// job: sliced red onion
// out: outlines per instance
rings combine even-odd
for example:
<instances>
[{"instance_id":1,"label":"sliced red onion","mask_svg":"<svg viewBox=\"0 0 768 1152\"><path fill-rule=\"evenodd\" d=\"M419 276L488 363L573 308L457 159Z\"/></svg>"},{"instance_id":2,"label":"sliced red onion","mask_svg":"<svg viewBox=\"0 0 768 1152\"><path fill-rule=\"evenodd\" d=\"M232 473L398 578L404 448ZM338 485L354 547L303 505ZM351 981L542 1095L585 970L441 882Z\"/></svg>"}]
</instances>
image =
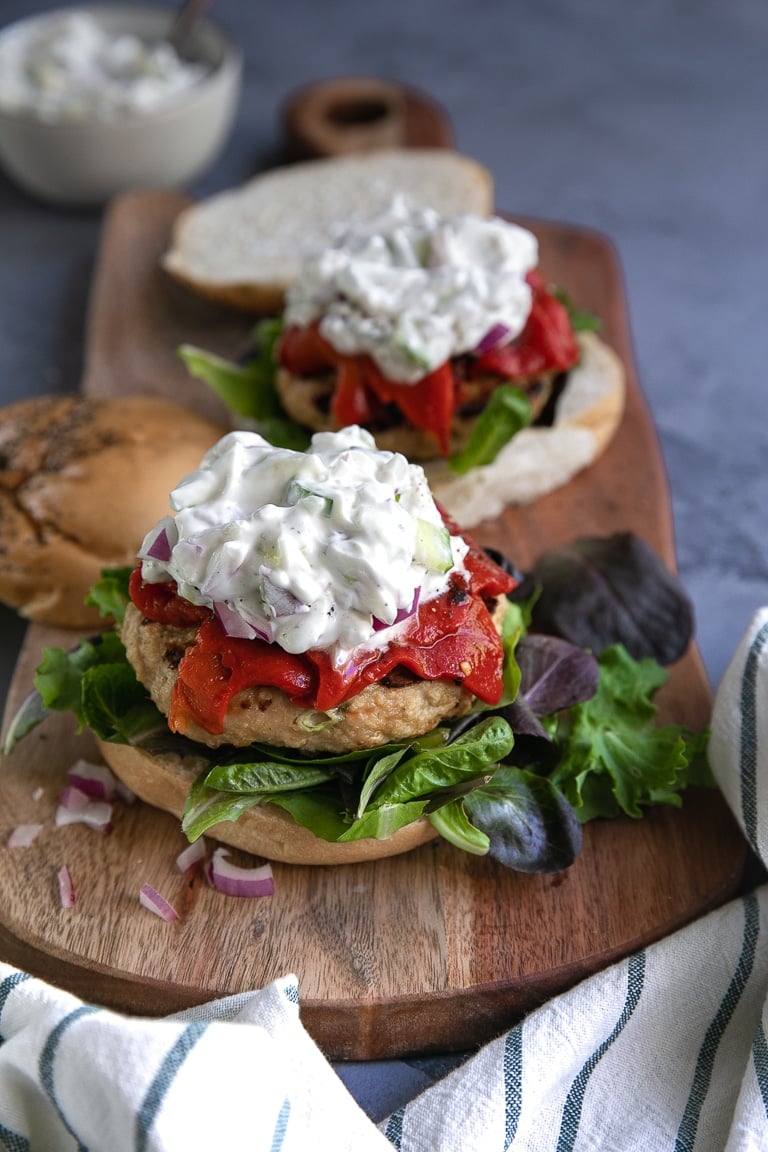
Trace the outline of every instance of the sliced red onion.
<instances>
[{"instance_id":1,"label":"sliced red onion","mask_svg":"<svg viewBox=\"0 0 768 1152\"><path fill-rule=\"evenodd\" d=\"M264 577L261 582L265 601L273 611L276 617L283 617L307 610L307 606L289 590L281 587Z\"/></svg>"},{"instance_id":2,"label":"sliced red onion","mask_svg":"<svg viewBox=\"0 0 768 1152\"><path fill-rule=\"evenodd\" d=\"M78 823L82 823L97 830L106 832L111 830L112 824L112 805L105 801L92 800L78 789L70 785L62 792L55 816L56 826L61 826Z\"/></svg>"},{"instance_id":3,"label":"sliced red onion","mask_svg":"<svg viewBox=\"0 0 768 1152\"><path fill-rule=\"evenodd\" d=\"M179 920L179 915L163 896L149 884L145 883L141 887L139 893L139 900L141 905L165 921L170 922Z\"/></svg>"},{"instance_id":4,"label":"sliced red onion","mask_svg":"<svg viewBox=\"0 0 768 1152\"><path fill-rule=\"evenodd\" d=\"M512 330L507 326L500 323L495 323L489 330L480 341L474 350L477 355L483 355L498 348L503 346L511 341L513 337Z\"/></svg>"},{"instance_id":5,"label":"sliced red onion","mask_svg":"<svg viewBox=\"0 0 768 1152\"><path fill-rule=\"evenodd\" d=\"M17 825L10 833L6 842L6 847L11 848L22 848L27 847L31 844L42 829L44 825L37 823L30 823Z\"/></svg>"},{"instance_id":6,"label":"sliced red onion","mask_svg":"<svg viewBox=\"0 0 768 1152\"><path fill-rule=\"evenodd\" d=\"M165 526L163 526L158 533L151 545L144 554L147 557L162 562L168 562L171 558L172 551Z\"/></svg>"},{"instance_id":7,"label":"sliced red onion","mask_svg":"<svg viewBox=\"0 0 768 1152\"><path fill-rule=\"evenodd\" d=\"M85 810L91 802L89 796L77 786L70 784L62 790L59 796L59 806L64 809L74 812L80 812Z\"/></svg>"},{"instance_id":8,"label":"sliced red onion","mask_svg":"<svg viewBox=\"0 0 768 1152\"><path fill-rule=\"evenodd\" d=\"M268 862L259 866L246 868L235 865L228 860L229 853L226 849L220 848L215 850L206 868L206 876L210 884L219 891L231 896L252 898L270 896L274 893L274 880L271 866Z\"/></svg>"},{"instance_id":9,"label":"sliced red onion","mask_svg":"<svg viewBox=\"0 0 768 1152\"><path fill-rule=\"evenodd\" d=\"M393 626L412 616L418 609L420 599L421 587L415 590L413 601L409 609L399 609L396 614L394 620L391 624L374 617L372 622L374 631L380 631Z\"/></svg>"},{"instance_id":10,"label":"sliced red onion","mask_svg":"<svg viewBox=\"0 0 768 1152\"><path fill-rule=\"evenodd\" d=\"M103 765L90 763L81 759L69 769L67 776L70 783L82 793L93 799L110 800L115 796L118 790L116 777L107 766Z\"/></svg>"},{"instance_id":11,"label":"sliced red onion","mask_svg":"<svg viewBox=\"0 0 768 1152\"><path fill-rule=\"evenodd\" d=\"M75 903L75 891L71 875L67 865L63 865L59 870L57 876L60 900L60 904L62 908L72 908Z\"/></svg>"},{"instance_id":12,"label":"sliced red onion","mask_svg":"<svg viewBox=\"0 0 768 1152\"><path fill-rule=\"evenodd\" d=\"M194 869L205 860L206 854L206 849L204 840L200 837L183 850L176 858L176 864L180 872L187 873Z\"/></svg>"},{"instance_id":13,"label":"sliced red onion","mask_svg":"<svg viewBox=\"0 0 768 1152\"><path fill-rule=\"evenodd\" d=\"M224 602L215 602L213 606L215 614L227 636L239 638L252 639L258 637L267 639L263 634L259 634L256 628L246 621L236 612Z\"/></svg>"}]
</instances>

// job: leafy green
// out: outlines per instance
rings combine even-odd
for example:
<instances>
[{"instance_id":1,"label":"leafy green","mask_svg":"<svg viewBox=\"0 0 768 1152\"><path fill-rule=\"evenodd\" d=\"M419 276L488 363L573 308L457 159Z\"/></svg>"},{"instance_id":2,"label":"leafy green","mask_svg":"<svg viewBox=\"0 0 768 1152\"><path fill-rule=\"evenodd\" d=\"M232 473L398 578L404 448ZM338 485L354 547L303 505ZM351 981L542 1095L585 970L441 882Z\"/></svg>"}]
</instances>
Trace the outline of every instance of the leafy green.
<instances>
[{"instance_id":1,"label":"leafy green","mask_svg":"<svg viewBox=\"0 0 768 1152\"><path fill-rule=\"evenodd\" d=\"M282 319L267 319L257 324L253 331L253 345L243 362L237 363L188 343L182 344L177 351L191 375L207 384L233 413L254 424L260 433L273 444L302 451L309 442L309 434L285 415L276 387L276 349L282 330Z\"/></svg>"},{"instance_id":2,"label":"leafy green","mask_svg":"<svg viewBox=\"0 0 768 1152\"><path fill-rule=\"evenodd\" d=\"M538 634L522 636L516 650L517 661L520 674L519 689L513 701L505 710L505 715L512 725L515 732L547 737L540 719L562 711L594 695L599 680L599 670L596 658L581 648L559 638Z\"/></svg>"},{"instance_id":3,"label":"leafy green","mask_svg":"<svg viewBox=\"0 0 768 1152\"><path fill-rule=\"evenodd\" d=\"M251 794L235 797L228 793L221 793L209 788L205 784L205 771L193 783L188 794L182 814L181 828L190 842L195 841L212 826L223 821L235 821L245 811L263 802L265 798L258 794Z\"/></svg>"},{"instance_id":4,"label":"leafy green","mask_svg":"<svg viewBox=\"0 0 768 1152\"><path fill-rule=\"evenodd\" d=\"M673 663L685 652L693 636L694 616L690 600L677 577L641 538L629 531L605 536L584 536L545 551L513 592L512 598L528 600L534 591L539 592L532 611L532 626L535 631L565 639L598 655L605 648L620 642L635 659L651 657L663 665Z\"/></svg>"},{"instance_id":5,"label":"leafy green","mask_svg":"<svg viewBox=\"0 0 768 1152\"><path fill-rule=\"evenodd\" d=\"M18 743L44 720L49 713L42 700L38 691L33 689L25 698L11 719L4 738L2 751L5 755L9 754Z\"/></svg>"},{"instance_id":6,"label":"leafy green","mask_svg":"<svg viewBox=\"0 0 768 1152\"><path fill-rule=\"evenodd\" d=\"M554 295L564 306L568 312L572 328L575 332L584 331L599 331L602 326L601 318L591 311L575 308L569 295L565 289L559 287L554 290Z\"/></svg>"},{"instance_id":7,"label":"leafy green","mask_svg":"<svg viewBox=\"0 0 768 1152\"><path fill-rule=\"evenodd\" d=\"M215 790L237 793L272 793L289 789L312 787L332 778L332 773L317 766L298 764L288 764L266 759L261 761L251 761L244 763L221 764L214 766L205 778L206 785Z\"/></svg>"},{"instance_id":8,"label":"leafy green","mask_svg":"<svg viewBox=\"0 0 768 1152\"><path fill-rule=\"evenodd\" d=\"M565 794L583 823L596 817L612 817L624 813L635 818L642 815L642 807L651 804L680 804L680 791L690 783L710 783L704 750L705 736L695 737L679 725L658 726L655 722L656 710L652 697L667 679L667 673L648 657L636 662L620 644L607 649L600 657L600 678L595 696L553 719L553 738L561 748L561 759L551 779Z\"/></svg>"},{"instance_id":9,"label":"leafy green","mask_svg":"<svg viewBox=\"0 0 768 1152\"><path fill-rule=\"evenodd\" d=\"M112 618L118 622L122 622L129 597L128 587L133 568L128 567L102 569L100 580L90 590L86 598L86 604L97 608L102 616L106 618Z\"/></svg>"},{"instance_id":10,"label":"leafy green","mask_svg":"<svg viewBox=\"0 0 768 1152\"><path fill-rule=\"evenodd\" d=\"M82 641L69 652L59 648L44 648L41 661L34 678L34 684L45 709L53 711L70 711L74 713L81 727L88 723L82 700L82 677L92 668L125 661L125 650L119 637L114 631L107 631L103 635Z\"/></svg>"},{"instance_id":11,"label":"leafy green","mask_svg":"<svg viewBox=\"0 0 768 1152\"><path fill-rule=\"evenodd\" d=\"M581 827L571 806L552 781L522 769L504 765L498 768L491 778L466 796L463 801L472 825L487 836L489 843L488 854L507 868L525 872L553 872L569 867L578 856L582 842Z\"/></svg>"},{"instance_id":12,"label":"leafy green","mask_svg":"<svg viewBox=\"0 0 768 1152\"><path fill-rule=\"evenodd\" d=\"M427 796L447 786L479 776L490 766L504 759L511 749L514 739L508 723L498 716L490 716L441 748L422 750L399 764L376 793L373 803L377 807L387 804L403 803L415 797Z\"/></svg>"},{"instance_id":13,"label":"leafy green","mask_svg":"<svg viewBox=\"0 0 768 1152\"><path fill-rule=\"evenodd\" d=\"M706 758L707 732L695 735L678 725L658 726L654 697L669 675L653 658L634 659L621 643L605 647L598 661L582 647L529 630L542 591L536 586L528 597L509 604L502 630L504 662L502 699L495 708L478 703L472 713L420 737L356 751L308 756L296 750L255 743L246 748L208 749L169 730L167 722L136 678L116 631L83 641L70 650L45 648L32 693L11 722L6 751L51 710L69 710L103 740L193 757L201 766L186 803L181 826L191 841L222 820L235 820L246 810L262 803L278 806L323 840L346 842L368 837L387 838L418 819L428 819L442 837L468 853L489 856L507 867L522 871L549 871L567 867L579 852L582 823L598 817L639 816L648 804L679 804L683 787L713 784ZM110 618L121 619L127 597L128 569L105 571L91 598Z\"/></svg>"},{"instance_id":14,"label":"leafy green","mask_svg":"<svg viewBox=\"0 0 768 1152\"><path fill-rule=\"evenodd\" d=\"M474 421L468 442L462 450L452 455L448 460L449 467L456 475L463 475L475 467L492 463L506 444L523 428L531 424L532 418L531 404L523 390L511 384L503 384L494 388L486 405Z\"/></svg>"},{"instance_id":15,"label":"leafy green","mask_svg":"<svg viewBox=\"0 0 768 1152\"><path fill-rule=\"evenodd\" d=\"M388 839L402 828L420 819L423 815L428 803L426 797L395 803L384 803L367 809L362 816L351 825L338 839L342 842L367 838Z\"/></svg>"},{"instance_id":16,"label":"leafy green","mask_svg":"<svg viewBox=\"0 0 768 1152\"><path fill-rule=\"evenodd\" d=\"M449 802L427 813L427 817L440 836L459 849L474 855L488 855L491 842L489 836L469 820L463 797L457 797Z\"/></svg>"}]
</instances>

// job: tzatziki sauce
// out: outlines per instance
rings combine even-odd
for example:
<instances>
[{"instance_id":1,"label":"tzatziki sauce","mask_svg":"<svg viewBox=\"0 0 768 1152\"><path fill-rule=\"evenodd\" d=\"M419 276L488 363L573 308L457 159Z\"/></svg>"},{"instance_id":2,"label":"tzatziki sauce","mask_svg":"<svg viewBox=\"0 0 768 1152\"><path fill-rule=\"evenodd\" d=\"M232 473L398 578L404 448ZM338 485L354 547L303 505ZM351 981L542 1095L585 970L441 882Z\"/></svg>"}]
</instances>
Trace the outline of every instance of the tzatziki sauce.
<instances>
[{"instance_id":1,"label":"tzatziki sauce","mask_svg":"<svg viewBox=\"0 0 768 1152\"><path fill-rule=\"evenodd\" d=\"M508 331L505 339L514 339L523 329L530 313L532 294L525 277L538 263L538 243L532 232L499 218L462 214L442 217L434 209L411 206L403 196L396 196L386 211L340 232L331 245L307 260L287 295L285 324L305 326L318 320L321 334L342 355L370 355L388 380L413 384L454 356L473 351L498 324Z\"/></svg>"},{"instance_id":2,"label":"tzatziki sauce","mask_svg":"<svg viewBox=\"0 0 768 1152\"><path fill-rule=\"evenodd\" d=\"M44 120L110 119L122 114L149 112L184 92L199 81L207 70L203 65L184 61L168 41L147 42L133 34L112 35L88 13L76 12L26 21L6 30L0 38L0 106L3 110L32 112Z\"/></svg>"},{"instance_id":3,"label":"tzatziki sauce","mask_svg":"<svg viewBox=\"0 0 768 1152\"><path fill-rule=\"evenodd\" d=\"M274 642L290 653L326 649L337 666L358 646L383 647L400 632L417 605L440 595L456 572L464 572L465 541L446 530L422 469L398 453L378 450L370 433L354 425L341 431L315 434L306 453L273 446L255 432L238 431L227 434L205 455L198 470L188 475L170 495L172 513L148 533L139 552L145 582L175 581L181 597L213 609L228 634Z\"/></svg>"}]
</instances>

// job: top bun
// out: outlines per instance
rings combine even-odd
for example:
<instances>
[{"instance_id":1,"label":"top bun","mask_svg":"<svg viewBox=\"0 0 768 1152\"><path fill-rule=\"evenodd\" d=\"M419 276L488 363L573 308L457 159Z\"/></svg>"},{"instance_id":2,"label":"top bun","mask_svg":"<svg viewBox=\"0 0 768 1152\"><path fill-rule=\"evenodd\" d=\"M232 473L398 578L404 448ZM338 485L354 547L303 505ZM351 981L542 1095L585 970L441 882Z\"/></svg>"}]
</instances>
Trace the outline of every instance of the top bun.
<instances>
[{"instance_id":1,"label":"top bun","mask_svg":"<svg viewBox=\"0 0 768 1152\"><path fill-rule=\"evenodd\" d=\"M97 610L84 605L84 598L104 567L132 564L148 525L168 513L168 494L185 474L198 467L201 457L226 430L182 407L154 398L141 396L107 399L71 395L35 397L0 409L0 548L3 560L0 570L0 599L28 619L63 627L84 628L99 622Z\"/></svg>"},{"instance_id":2,"label":"top bun","mask_svg":"<svg viewBox=\"0 0 768 1152\"><path fill-rule=\"evenodd\" d=\"M276 312L282 309L285 293L306 258L326 246L337 225L364 219L386 208L396 193L404 194L413 204L430 207L443 214L466 212L487 216L493 211L494 193L491 172L475 161L448 148L383 150L368 154L309 161L268 171L237 188L214 195L182 211L176 221L168 251L162 261L167 271L201 295L253 312Z\"/></svg>"}]
</instances>

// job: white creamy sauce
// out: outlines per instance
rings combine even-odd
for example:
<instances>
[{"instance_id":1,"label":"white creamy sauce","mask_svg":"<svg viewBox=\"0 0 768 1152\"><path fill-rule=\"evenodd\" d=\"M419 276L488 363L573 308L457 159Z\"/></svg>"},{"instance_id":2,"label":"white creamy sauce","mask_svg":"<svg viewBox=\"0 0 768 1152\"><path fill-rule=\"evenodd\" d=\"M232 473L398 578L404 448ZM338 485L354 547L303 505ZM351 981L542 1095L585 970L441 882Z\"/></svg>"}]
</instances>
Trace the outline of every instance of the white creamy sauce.
<instances>
[{"instance_id":1,"label":"white creamy sauce","mask_svg":"<svg viewBox=\"0 0 768 1152\"><path fill-rule=\"evenodd\" d=\"M165 42L148 43L133 35L112 36L86 13L75 12L58 17L30 22L8 30L0 40L0 108L12 111L32 111L44 120L74 120L90 117L108 119L118 114L148 112L185 91L203 76L206 70L203 66L182 61L172 46Z\"/></svg>"},{"instance_id":2,"label":"white creamy sauce","mask_svg":"<svg viewBox=\"0 0 768 1152\"><path fill-rule=\"evenodd\" d=\"M321 334L343 355L369 354L389 380L413 384L452 357L474 350L496 325L503 325L511 340L523 330L531 308L531 290L524 277L538 262L538 243L532 232L495 217L487 218L465 214L443 217L430 208L415 208L398 196L384 213L342 232L331 246L306 262L287 295L286 323L305 326L319 319Z\"/></svg>"},{"instance_id":3,"label":"white creamy sauce","mask_svg":"<svg viewBox=\"0 0 768 1152\"><path fill-rule=\"evenodd\" d=\"M336 433L316 433L306 454L273 446L256 433L240 431L228 434L204 456L199 469L186 477L171 495L172 516L164 518L146 537L139 552L145 581L176 580L179 594L191 602L214 608L229 634L268 639L292 654L314 649L328 650L337 665L346 660L353 649L375 642L382 647L402 630L404 614L447 589L450 573L463 570L467 545L461 537L449 537L430 492L423 469L400 454L377 450L371 434L354 425ZM169 558L152 559L164 551L167 539Z\"/></svg>"}]
</instances>

